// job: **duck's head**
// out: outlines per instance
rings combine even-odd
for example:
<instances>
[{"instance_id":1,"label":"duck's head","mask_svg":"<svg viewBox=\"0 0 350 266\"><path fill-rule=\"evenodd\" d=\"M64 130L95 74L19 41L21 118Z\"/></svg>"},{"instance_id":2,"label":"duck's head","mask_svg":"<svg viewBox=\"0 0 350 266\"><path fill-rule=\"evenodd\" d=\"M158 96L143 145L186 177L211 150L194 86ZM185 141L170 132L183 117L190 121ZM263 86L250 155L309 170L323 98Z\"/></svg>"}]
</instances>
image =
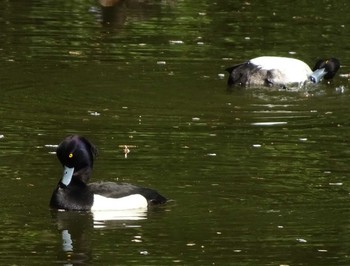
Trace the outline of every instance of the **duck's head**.
<instances>
[{"instance_id":1,"label":"duck's head","mask_svg":"<svg viewBox=\"0 0 350 266\"><path fill-rule=\"evenodd\" d=\"M71 183L73 176L86 184L91 174L93 165L93 161L97 154L97 150L93 144L83 137L76 135L72 135L67 137L61 142L57 148L56 153L57 156L64 168L64 173L62 178L61 183L67 186Z\"/></svg>"},{"instance_id":2,"label":"duck's head","mask_svg":"<svg viewBox=\"0 0 350 266\"><path fill-rule=\"evenodd\" d=\"M313 73L311 74L309 78L313 83L317 83L323 79L323 78L327 80L333 78L340 67L340 63L338 59L334 58L331 58L327 59L321 59L317 61L313 69L312 68Z\"/></svg>"}]
</instances>

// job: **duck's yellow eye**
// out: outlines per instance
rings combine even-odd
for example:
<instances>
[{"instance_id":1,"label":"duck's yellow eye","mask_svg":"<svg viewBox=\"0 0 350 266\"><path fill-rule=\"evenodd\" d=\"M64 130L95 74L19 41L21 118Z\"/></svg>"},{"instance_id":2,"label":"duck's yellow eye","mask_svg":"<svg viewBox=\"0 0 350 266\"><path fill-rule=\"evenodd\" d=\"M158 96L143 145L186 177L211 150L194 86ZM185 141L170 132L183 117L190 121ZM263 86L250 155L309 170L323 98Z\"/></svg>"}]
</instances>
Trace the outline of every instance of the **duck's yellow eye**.
<instances>
[{"instance_id":1,"label":"duck's yellow eye","mask_svg":"<svg viewBox=\"0 0 350 266\"><path fill-rule=\"evenodd\" d=\"M69 156L69 158L72 158L73 157L73 153L70 153Z\"/></svg>"}]
</instances>

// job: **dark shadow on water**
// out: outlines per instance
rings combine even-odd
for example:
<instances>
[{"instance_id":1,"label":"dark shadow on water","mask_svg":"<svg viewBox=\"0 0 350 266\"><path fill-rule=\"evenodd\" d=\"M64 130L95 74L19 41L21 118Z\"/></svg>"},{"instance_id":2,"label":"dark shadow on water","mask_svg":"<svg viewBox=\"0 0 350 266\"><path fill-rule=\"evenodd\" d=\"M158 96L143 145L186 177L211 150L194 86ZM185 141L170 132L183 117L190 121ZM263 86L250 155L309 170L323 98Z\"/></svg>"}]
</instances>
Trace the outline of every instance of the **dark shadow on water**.
<instances>
[{"instance_id":1,"label":"dark shadow on water","mask_svg":"<svg viewBox=\"0 0 350 266\"><path fill-rule=\"evenodd\" d=\"M161 12L161 6L158 1L146 0L147 1L135 0L99 0L100 7L101 13L101 22L103 26L110 26L118 28L122 27L127 21L128 17L132 17L136 20L142 21L147 19ZM170 1L172 3L176 1Z\"/></svg>"}]
</instances>

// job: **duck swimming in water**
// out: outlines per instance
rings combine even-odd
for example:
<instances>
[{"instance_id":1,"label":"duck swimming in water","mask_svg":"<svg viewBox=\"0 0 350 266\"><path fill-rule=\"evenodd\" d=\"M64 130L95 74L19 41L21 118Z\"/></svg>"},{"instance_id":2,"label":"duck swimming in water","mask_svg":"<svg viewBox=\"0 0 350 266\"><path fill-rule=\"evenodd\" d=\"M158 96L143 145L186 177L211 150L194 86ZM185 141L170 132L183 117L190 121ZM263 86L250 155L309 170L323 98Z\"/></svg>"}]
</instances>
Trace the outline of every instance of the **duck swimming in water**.
<instances>
[{"instance_id":1,"label":"duck swimming in water","mask_svg":"<svg viewBox=\"0 0 350 266\"><path fill-rule=\"evenodd\" d=\"M237 85L249 87L250 86L265 86L269 87L273 86L277 86L285 88L287 85L294 84L302 85L307 82L314 83L318 83L323 79L328 80L333 78L340 67L340 63L338 59L335 58L323 59L318 60L312 70L305 62L294 58L270 56L261 56L240 64L230 67L225 70L229 72L228 85L230 87Z\"/></svg>"},{"instance_id":2,"label":"duck swimming in water","mask_svg":"<svg viewBox=\"0 0 350 266\"><path fill-rule=\"evenodd\" d=\"M93 163L97 150L94 145L85 138L77 135L72 135L64 139L57 148L56 154L64 169L63 176L58 183L56 188L53 192L50 202L50 208L56 209L86 211L104 211L109 210L113 211L139 209L144 209L151 205L163 204L168 200L153 189L136 186L131 184L108 182L87 183L92 173Z\"/></svg>"}]
</instances>

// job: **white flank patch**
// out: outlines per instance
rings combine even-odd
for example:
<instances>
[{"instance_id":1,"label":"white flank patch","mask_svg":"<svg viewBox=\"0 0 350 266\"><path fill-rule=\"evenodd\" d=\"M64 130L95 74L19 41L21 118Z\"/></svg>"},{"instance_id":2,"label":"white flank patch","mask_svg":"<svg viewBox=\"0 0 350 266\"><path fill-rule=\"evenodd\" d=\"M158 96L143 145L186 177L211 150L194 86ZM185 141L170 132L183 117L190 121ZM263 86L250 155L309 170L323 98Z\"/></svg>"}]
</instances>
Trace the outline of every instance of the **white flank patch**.
<instances>
[{"instance_id":1,"label":"white flank patch","mask_svg":"<svg viewBox=\"0 0 350 266\"><path fill-rule=\"evenodd\" d=\"M285 57L263 56L259 57L249 60L253 64L259 66L263 69L268 70L278 70L284 74L285 82L289 83L293 83L295 82L299 83L308 80L308 78L312 73L310 67L304 62L300 60L292 58Z\"/></svg>"},{"instance_id":2,"label":"white flank patch","mask_svg":"<svg viewBox=\"0 0 350 266\"><path fill-rule=\"evenodd\" d=\"M109 198L96 194L94 194L94 202L91 211L120 211L124 210L141 209L146 209L148 205L148 203L146 199L141 195L140 194L136 194L120 198Z\"/></svg>"}]
</instances>

